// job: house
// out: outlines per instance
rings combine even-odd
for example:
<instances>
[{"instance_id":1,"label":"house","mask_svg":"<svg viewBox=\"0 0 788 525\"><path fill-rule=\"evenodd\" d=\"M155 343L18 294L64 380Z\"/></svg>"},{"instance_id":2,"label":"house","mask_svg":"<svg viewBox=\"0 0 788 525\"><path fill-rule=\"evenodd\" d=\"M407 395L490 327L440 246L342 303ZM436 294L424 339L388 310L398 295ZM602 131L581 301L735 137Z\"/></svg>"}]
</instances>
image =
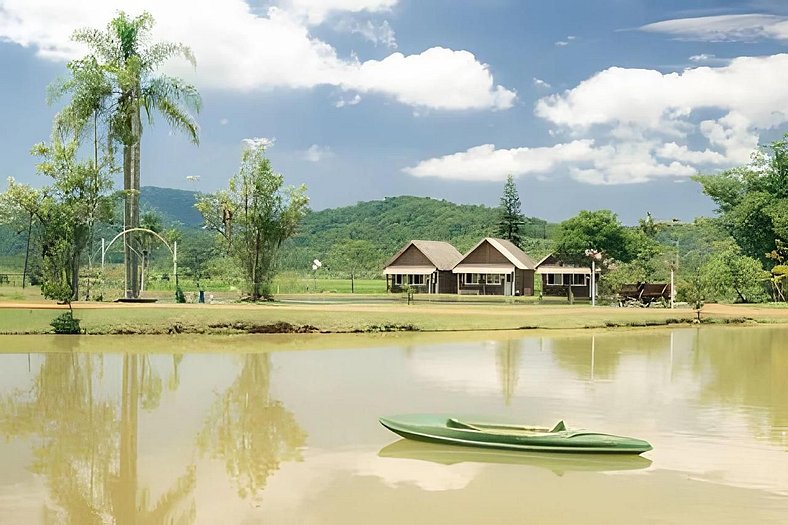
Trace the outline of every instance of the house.
<instances>
[{"instance_id":1,"label":"house","mask_svg":"<svg viewBox=\"0 0 788 525\"><path fill-rule=\"evenodd\" d=\"M542 294L546 296L566 296L570 285L574 298L590 298L591 268L566 263L558 259L554 254L550 254L536 264L536 274L540 275L542 286ZM597 269L597 280L599 273L599 269Z\"/></svg>"},{"instance_id":2,"label":"house","mask_svg":"<svg viewBox=\"0 0 788 525\"><path fill-rule=\"evenodd\" d=\"M462 254L452 245L446 242L438 241L413 240L395 254L386 264L383 272L386 277L386 291L400 292L406 284L421 293L440 293L453 294L457 293L457 283L452 273L452 269L458 261L462 258Z\"/></svg>"},{"instance_id":3,"label":"house","mask_svg":"<svg viewBox=\"0 0 788 525\"><path fill-rule=\"evenodd\" d=\"M534 295L534 274L536 264L533 259L510 241L497 238L485 238L475 245L453 268L456 280L456 289L458 294L489 295Z\"/></svg>"}]
</instances>

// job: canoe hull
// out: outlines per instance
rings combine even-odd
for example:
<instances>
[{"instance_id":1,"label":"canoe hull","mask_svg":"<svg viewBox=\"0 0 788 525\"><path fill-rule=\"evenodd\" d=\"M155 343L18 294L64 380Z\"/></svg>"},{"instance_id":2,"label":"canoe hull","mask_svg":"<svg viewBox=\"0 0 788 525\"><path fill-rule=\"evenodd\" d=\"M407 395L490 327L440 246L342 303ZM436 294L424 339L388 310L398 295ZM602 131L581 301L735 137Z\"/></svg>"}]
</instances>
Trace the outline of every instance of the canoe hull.
<instances>
[{"instance_id":1,"label":"canoe hull","mask_svg":"<svg viewBox=\"0 0 788 525\"><path fill-rule=\"evenodd\" d=\"M652 449L650 444L642 440L614 435L580 431L564 431L554 432L546 429L542 432L531 432L526 435L515 432L486 432L472 429L452 428L447 424L454 418L440 415L413 414L380 418L380 423L388 429L404 438L434 443L510 450L579 453L624 454L640 454Z\"/></svg>"}]
</instances>

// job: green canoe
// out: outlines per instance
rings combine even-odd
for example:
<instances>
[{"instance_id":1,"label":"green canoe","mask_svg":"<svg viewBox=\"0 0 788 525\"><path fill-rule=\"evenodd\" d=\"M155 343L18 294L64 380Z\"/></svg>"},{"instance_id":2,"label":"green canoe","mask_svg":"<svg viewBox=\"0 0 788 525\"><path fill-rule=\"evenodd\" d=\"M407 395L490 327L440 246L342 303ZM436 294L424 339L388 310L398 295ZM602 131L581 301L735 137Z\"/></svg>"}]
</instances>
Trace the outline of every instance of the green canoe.
<instances>
[{"instance_id":1,"label":"green canoe","mask_svg":"<svg viewBox=\"0 0 788 525\"><path fill-rule=\"evenodd\" d=\"M638 439L581 430L567 430L562 420L553 429L494 422L482 422L478 420L431 414L411 414L386 417L380 418L380 423L388 429L405 438L438 443L478 447L530 451L589 453L637 454L649 451L653 448L648 442Z\"/></svg>"}]
</instances>

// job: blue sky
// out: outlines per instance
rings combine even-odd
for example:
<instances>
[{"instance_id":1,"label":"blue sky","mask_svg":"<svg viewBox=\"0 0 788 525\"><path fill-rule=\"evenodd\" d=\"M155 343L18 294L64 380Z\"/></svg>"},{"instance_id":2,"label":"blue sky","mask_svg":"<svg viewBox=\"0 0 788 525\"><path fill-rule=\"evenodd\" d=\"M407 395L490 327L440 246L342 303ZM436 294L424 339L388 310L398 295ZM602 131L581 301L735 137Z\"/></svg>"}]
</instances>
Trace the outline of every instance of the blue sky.
<instances>
[{"instance_id":1,"label":"blue sky","mask_svg":"<svg viewBox=\"0 0 788 525\"><path fill-rule=\"evenodd\" d=\"M655 217L688 219L713 213L713 205L688 177L746 163L755 145L776 139L788 130L788 6L780 1L728 2L724 1L568 0L543 1L513 0L288 0L247 2L243 0L102 1L0 0L0 57L4 73L0 78L5 133L0 148L2 176L33 184L43 183L28 152L32 144L47 139L56 108L45 103L46 86L65 71L66 61L85 53L68 39L74 28L101 27L121 8L133 15L146 8L157 20L153 37L188 44L197 57L197 69L173 61L166 72L186 77L198 86L203 97L200 147L170 132L161 120L145 130L142 184L211 191L223 186L236 169L244 139L263 138L273 141L267 153L290 184L307 183L313 209L406 194L496 206L507 173L515 175L525 214L563 221L582 209L611 208L628 224L650 211Z\"/></svg>"}]
</instances>

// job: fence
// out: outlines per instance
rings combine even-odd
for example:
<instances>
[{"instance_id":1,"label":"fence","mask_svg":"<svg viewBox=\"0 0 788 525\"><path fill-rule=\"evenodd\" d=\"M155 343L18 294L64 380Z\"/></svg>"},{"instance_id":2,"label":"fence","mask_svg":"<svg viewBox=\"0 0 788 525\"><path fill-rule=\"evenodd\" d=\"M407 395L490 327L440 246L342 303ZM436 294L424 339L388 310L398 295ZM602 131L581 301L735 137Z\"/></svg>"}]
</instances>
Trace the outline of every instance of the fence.
<instances>
[{"instance_id":1,"label":"fence","mask_svg":"<svg viewBox=\"0 0 788 525\"><path fill-rule=\"evenodd\" d=\"M22 287L23 273L0 273L0 286ZM29 285L29 275L27 278L27 282Z\"/></svg>"}]
</instances>

